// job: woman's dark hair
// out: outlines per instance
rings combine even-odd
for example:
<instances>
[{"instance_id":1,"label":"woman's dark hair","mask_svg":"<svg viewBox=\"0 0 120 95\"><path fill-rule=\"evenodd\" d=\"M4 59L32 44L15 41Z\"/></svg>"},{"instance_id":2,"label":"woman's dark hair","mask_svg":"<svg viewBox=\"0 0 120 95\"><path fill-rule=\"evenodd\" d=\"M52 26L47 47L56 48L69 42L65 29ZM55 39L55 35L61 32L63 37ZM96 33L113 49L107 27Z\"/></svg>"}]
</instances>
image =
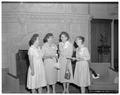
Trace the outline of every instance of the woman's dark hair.
<instances>
[{"instance_id":1,"label":"woman's dark hair","mask_svg":"<svg viewBox=\"0 0 120 95\"><path fill-rule=\"evenodd\" d=\"M39 34L33 34L33 35L30 40L29 42L29 46L33 45L37 38L38 36L39 38Z\"/></svg>"},{"instance_id":2,"label":"woman's dark hair","mask_svg":"<svg viewBox=\"0 0 120 95\"><path fill-rule=\"evenodd\" d=\"M84 43L85 39L83 36L77 36L76 39L80 39L82 40L82 45ZM79 46L76 44L76 40L74 42L74 47L77 48Z\"/></svg>"},{"instance_id":3,"label":"woman's dark hair","mask_svg":"<svg viewBox=\"0 0 120 95\"><path fill-rule=\"evenodd\" d=\"M53 34L51 33L47 33L44 38L43 41L44 43L48 42L49 37L53 36Z\"/></svg>"},{"instance_id":4,"label":"woman's dark hair","mask_svg":"<svg viewBox=\"0 0 120 95\"><path fill-rule=\"evenodd\" d=\"M73 46L76 48L78 47L78 46L75 41L74 42Z\"/></svg>"},{"instance_id":5,"label":"woman's dark hair","mask_svg":"<svg viewBox=\"0 0 120 95\"><path fill-rule=\"evenodd\" d=\"M59 37L59 40L61 43L62 39L61 41L61 36L64 35L67 37L67 40L71 39L70 38L68 33L63 31L63 33L62 31Z\"/></svg>"},{"instance_id":6,"label":"woman's dark hair","mask_svg":"<svg viewBox=\"0 0 120 95\"><path fill-rule=\"evenodd\" d=\"M85 39L83 36L78 36L77 35L76 40L77 38L82 40L82 43L84 43Z\"/></svg>"}]
</instances>

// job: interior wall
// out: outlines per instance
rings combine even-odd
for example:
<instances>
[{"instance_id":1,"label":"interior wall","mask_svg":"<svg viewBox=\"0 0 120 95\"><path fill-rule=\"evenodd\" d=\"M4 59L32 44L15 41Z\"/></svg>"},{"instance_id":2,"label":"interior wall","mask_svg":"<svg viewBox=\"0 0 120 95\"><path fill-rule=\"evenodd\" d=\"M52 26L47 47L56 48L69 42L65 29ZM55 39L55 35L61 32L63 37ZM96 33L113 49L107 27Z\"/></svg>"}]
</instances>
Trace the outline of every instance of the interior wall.
<instances>
[{"instance_id":1,"label":"interior wall","mask_svg":"<svg viewBox=\"0 0 120 95\"><path fill-rule=\"evenodd\" d=\"M61 31L67 31L70 35L72 43L73 42L76 36L81 35L85 37L85 45L89 47L89 51L90 49L90 20L93 15L96 15L97 18L96 12L101 11L96 8L98 10L94 10L91 15L90 13L92 13L88 11L93 10L86 2L86 4L82 3L76 4L78 3L73 4L69 3L60 3L62 4L57 3L53 4L54 3L49 4L48 2L47 4L41 3L24 3L26 4L18 3L2 3L2 68L9 68L9 72L13 74L14 75L16 75L16 64L15 55L18 51L20 49L28 49L28 42L33 34L35 33L39 33L41 38L41 45L43 44L42 41L42 40L46 33L51 32L54 34L56 43L58 42L58 37ZM108 7L104 7L105 9ZM103 16L102 13L101 16L102 17ZM107 9L106 12L108 11Z\"/></svg>"},{"instance_id":2,"label":"interior wall","mask_svg":"<svg viewBox=\"0 0 120 95\"><path fill-rule=\"evenodd\" d=\"M7 67L9 68L9 72L13 74L14 75L16 75L16 66L15 55L18 51L20 49L27 49L29 48L28 43L31 37L34 33L36 33L40 34L40 43L42 46L43 42L42 42L45 35L46 34L50 32L54 34L56 43L58 43L59 37L60 32L64 31L68 32L71 38L72 43L73 42L76 36L81 35L85 36L86 40L86 46L88 46L88 25L89 15L84 11L86 8L86 12L87 11L86 7L83 6L83 9L81 9L82 16L75 13L72 14L72 10L70 8L76 9L76 7L75 6L71 6L67 4L60 4L62 5L54 4L53 6L51 5L35 4L30 6L34 7L29 11L31 13L24 12L24 9L22 13L21 11L19 16L14 13L17 13L16 9L14 12L12 9L8 9L8 13L6 10L8 6L9 5L3 5L3 10L4 8L3 15L3 20L2 22L3 26L2 31L3 43L2 48L3 46L3 63L4 63L2 67ZM15 8L15 4L14 6L10 6L14 8ZM12 11L12 13L9 12ZM82 12L83 10L83 14Z\"/></svg>"},{"instance_id":3,"label":"interior wall","mask_svg":"<svg viewBox=\"0 0 120 95\"><path fill-rule=\"evenodd\" d=\"M114 19L112 18L117 19L118 19L118 2L110 3L106 3L108 2L104 3L96 3L98 4L94 3L91 3L90 6L90 14L91 14L93 18L102 19Z\"/></svg>"}]
</instances>

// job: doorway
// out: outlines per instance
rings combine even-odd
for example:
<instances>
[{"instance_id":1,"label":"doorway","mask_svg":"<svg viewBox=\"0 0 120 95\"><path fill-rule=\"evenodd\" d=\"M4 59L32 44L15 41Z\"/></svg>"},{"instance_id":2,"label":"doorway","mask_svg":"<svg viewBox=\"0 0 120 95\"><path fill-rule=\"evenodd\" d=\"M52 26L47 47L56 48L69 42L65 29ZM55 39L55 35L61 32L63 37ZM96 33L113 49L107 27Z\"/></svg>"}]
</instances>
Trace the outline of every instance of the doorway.
<instances>
[{"instance_id":1,"label":"doorway","mask_svg":"<svg viewBox=\"0 0 120 95\"><path fill-rule=\"evenodd\" d=\"M92 19L91 22L91 62L96 63L110 63L111 61L111 24L112 20L106 19Z\"/></svg>"}]
</instances>

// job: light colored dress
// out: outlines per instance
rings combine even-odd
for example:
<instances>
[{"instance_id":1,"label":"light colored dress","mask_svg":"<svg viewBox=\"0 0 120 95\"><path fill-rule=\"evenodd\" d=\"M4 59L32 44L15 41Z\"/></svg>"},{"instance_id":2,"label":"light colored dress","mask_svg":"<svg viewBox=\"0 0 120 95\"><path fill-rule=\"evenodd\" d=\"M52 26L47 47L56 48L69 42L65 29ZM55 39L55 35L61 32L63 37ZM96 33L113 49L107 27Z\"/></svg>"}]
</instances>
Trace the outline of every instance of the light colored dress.
<instances>
[{"instance_id":1,"label":"light colored dress","mask_svg":"<svg viewBox=\"0 0 120 95\"><path fill-rule=\"evenodd\" d=\"M66 82L73 83L73 74L71 60L69 60L68 64L67 61L68 59L66 58L71 58L71 57L73 53L73 46L68 40L65 44L62 42L59 43L59 48L60 54L59 61L60 67L59 74L58 79L59 77L58 81L62 82L60 83ZM67 64L71 74L70 80L65 79L66 63Z\"/></svg>"},{"instance_id":2,"label":"light colored dress","mask_svg":"<svg viewBox=\"0 0 120 95\"><path fill-rule=\"evenodd\" d=\"M51 85L56 83L57 81L57 69L55 67L56 62L56 58L54 57L55 58L50 58L44 59L44 63L46 75L47 84ZM57 54L57 46L54 44L53 44L50 46L47 42L43 45L42 49L44 53L44 56L51 56Z\"/></svg>"},{"instance_id":3,"label":"light colored dress","mask_svg":"<svg viewBox=\"0 0 120 95\"><path fill-rule=\"evenodd\" d=\"M77 48L76 53L76 58L82 58L85 60L83 61L77 61L76 64L74 76L74 82L77 86L84 87L91 85L90 84L90 78L89 65L87 60L91 59L90 58L89 52L87 48L83 46L80 50Z\"/></svg>"},{"instance_id":4,"label":"light colored dress","mask_svg":"<svg viewBox=\"0 0 120 95\"><path fill-rule=\"evenodd\" d=\"M28 89L34 89L46 86L45 72L43 63L42 59L43 55L43 53L40 48L36 48L36 47L32 45L29 49L28 51L28 55L33 57L34 72L34 74L32 77L31 73L31 69L29 65L28 72L27 81L27 85Z\"/></svg>"}]
</instances>

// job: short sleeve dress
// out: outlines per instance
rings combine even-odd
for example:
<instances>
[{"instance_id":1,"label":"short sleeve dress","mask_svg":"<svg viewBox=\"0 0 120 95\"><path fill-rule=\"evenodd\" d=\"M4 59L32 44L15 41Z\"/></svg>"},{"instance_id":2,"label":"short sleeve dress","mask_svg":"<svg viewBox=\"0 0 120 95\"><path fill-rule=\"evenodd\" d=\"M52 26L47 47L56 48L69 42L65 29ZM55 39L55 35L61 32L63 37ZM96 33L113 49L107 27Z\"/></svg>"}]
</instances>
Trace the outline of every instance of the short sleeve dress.
<instances>
[{"instance_id":1,"label":"short sleeve dress","mask_svg":"<svg viewBox=\"0 0 120 95\"><path fill-rule=\"evenodd\" d=\"M76 84L76 85L81 87L85 87L90 85L90 78L89 65L87 60L91 59L90 58L90 57L87 47L83 47L79 50L77 47L76 53L76 57L78 58L82 58L85 60L83 61L77 61L76 64L74 76L74 84Z\"/></svg>"},{"instance_id":2,"label":"short sleeve dress","mask_svg":"<svg viewBox=\"0 0 120 95\"><path fill-rule=\"evenodd\" d=\"M34 75L32 77L31 73L31 69L29 65L28 72L27 81L27 85L28 89L34 89L46 86L46 82L45 73L43 62L42 60L43 54L42 50L40 48L36 48L36 47L32 45L29 49L28 52L28 56L32 56L33 58L34 71Z\"/></svg>"},{"instance_id":3,"label":"short sleeve dress","mask_svg":"<svg viewBox=\"0 0 120 95\"><path fill-rule=\"evenodd\" d=\"M51 85L56 83L57 81L57 69L55 67L56 62L56 58L54 57L52 58L48 58L44 60L45 72L46 76L47 84ZM53 44L50 46L47 42L43 45L42 49L44 53L44 56L51 56L57 54L57 46L54 44Z\"/></svg>"},{"instance_id":4,"label":"short sleeve dress","mask_svg":"<svg viewBox=\"0 0 120 95\"><path fill-rule=\"evenodd\" d=\"M73 53L73 47L72 42L71 44L68 40L65 44L62 42L59 43L59 52L60 50L59 54L60 52L59 56L60 54L59 61L60 67L59 74L58 79L59 77L58 81L62 82L60 83L66 82L73 83L73 74L71 61L70 59L68 64L67 61L68 63L67 59L68 60L67 58L71 58ZM67 79L65 79L65 77L66 65L68 65L69 70L71 74L71 76L69 80Z\"/></svg>"}]
</instances>

